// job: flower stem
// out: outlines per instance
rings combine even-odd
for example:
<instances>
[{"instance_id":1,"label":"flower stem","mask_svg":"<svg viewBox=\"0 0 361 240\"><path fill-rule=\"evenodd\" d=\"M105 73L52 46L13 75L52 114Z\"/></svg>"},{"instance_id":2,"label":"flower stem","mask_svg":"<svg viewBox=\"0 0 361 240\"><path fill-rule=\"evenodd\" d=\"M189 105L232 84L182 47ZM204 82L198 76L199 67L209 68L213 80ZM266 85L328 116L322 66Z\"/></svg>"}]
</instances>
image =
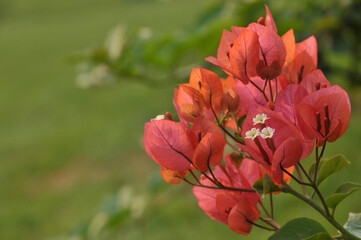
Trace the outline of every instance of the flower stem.
<instances>
[{"instance_id":1,"label":"flower stem","mask_svg":"<svg viewBox=\"0 0 361 240\"><path fill-rule=\"evenodd\" d=\"M295 165L295 168L300 180L300 181L304 182L301 172L298 165ZM308 193L306 189L305 185L301 185L303 191L305 196L308 197L309 197Z\"/></svg>"},{"instance_id":2,"label":"flower stem","mask_svg":"<svg viewBox=\"0 0 361 240\"><path fill-rule=\"evenodd\" d=\"M256 84L252 81L249 82L260 91L264 97L267 103L269 100L264 91Z\"/></svg>"},{"instance_id":3,"label":"flower stem","mask_svg":"<svg viewBox=\"0 0 361 240\"><path fill-rule=\"evenodd\" d=\"M282 192L291 194L309 205L317 211L331 224L342 233L343 238L349 240L361 240L361 238L359 238L353 235L347 230L340 225L333 217L324 210L315 202L310 198L308 198L301 194L296 191L285 182L283 182L283 186L281 188Z\"/></svg>"},{"instance_id":4,"label":"flower stem","mask_svg":"<svg viewBox=\"0 0 361 240\"><path fill-rule=\"evenodd\" d=\"M271 193L273 192L269 193L270 199L270 201L271 215L272 220L274 217L274 213L273 198L273 193Z\"/></svg>"}]
</instances>

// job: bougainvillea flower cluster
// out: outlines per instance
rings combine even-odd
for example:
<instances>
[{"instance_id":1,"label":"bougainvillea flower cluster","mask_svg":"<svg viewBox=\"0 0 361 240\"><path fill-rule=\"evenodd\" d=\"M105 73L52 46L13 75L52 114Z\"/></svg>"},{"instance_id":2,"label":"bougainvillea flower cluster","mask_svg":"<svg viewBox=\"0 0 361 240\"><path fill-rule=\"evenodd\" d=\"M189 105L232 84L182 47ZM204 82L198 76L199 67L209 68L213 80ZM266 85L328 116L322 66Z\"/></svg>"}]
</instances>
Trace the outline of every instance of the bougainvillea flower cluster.
<instances>
[{"instance_id":1,"label":"bougainvillea flower cluster","mask_svg":"<svg viewBox=\"0 0 361 240\"><path fill-rule=\"evenodd\" d=\"M193 191L201 207L208 216L217 221L227 224L235 232L246 235L250 232L253 226L260 226L257 221L262 219L260 210L264 210L261 196L254 190L253 185L260 179L267 177L277 186L290 182L296 165L311 154L314 149L336 140L344 134L349 125L351 110L350 101L346 91L336 85L332 86L321 71L317 69L317 40L312 36L297 44L292 29L280 36L270 11L266 6L266 17L244 27L232 27L231 31L224 30L216 57L207 57L207 61L223 69L226 75L224 79L208 69L196 68L191 73L189 83L179 85L174 93L174 103L180 122L175 121L171 114L160 115L145 124L144 144L147 154L160 166L162 178L169 183L176 184L184 181L194 186ZM267 221L272 227L278 227Z\"/></svg>"}]
</instances>

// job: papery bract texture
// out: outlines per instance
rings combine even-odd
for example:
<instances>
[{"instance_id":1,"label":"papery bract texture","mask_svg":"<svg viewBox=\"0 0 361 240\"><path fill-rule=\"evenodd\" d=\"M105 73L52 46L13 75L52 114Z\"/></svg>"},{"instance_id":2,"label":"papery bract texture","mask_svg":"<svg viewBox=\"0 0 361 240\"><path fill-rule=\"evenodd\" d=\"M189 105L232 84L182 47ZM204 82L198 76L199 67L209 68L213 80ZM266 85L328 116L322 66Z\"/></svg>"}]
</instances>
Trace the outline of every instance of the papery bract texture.
<instances>
[{"instance_id":1,"label":"papery bract texture","mask_svg":"<svg viewBox=\"0 0 361 240\"><path fill-rule=\"evenodd\" d=\"M252 223L257 221L260 216L260 212L257 208L256 203L250 199L246 197L242 197L238 202L236 206L232 208L228 218L228 222L229 226L232 230L236 232L244 235L248 235L252 229L253 226Z\"/></svg>"},{"instance_id":2,"label":"papery bract texture","mask_svg":"<svg viewBox=\"0 0 361 240\"><path fill-rule=\"evenodd\" d=\"M192 159L194 150L189 137L188 129L182 125L173 121L167 120L153 120L145 124L145 132L143 140L146 151L150 157L160 165L168 169L175 171L184 171L189 169L190 165L190 159Z\"/></svg>"},{"instance_id":3,"label":"papery bract texture","mask_svg":"<svg viewBox=\"0 0 361 240\"><path fill-rule=\"evenodd\" d=\"M194 152L193 163L198 170L202 172L205 172L209 169L207 168L216 166L222 162L224 150L226 145L226 141L223 135L219 133L207 133L201 140L198 145Z\"/></svg>"},{"instance_id":4,"label":"papery bract texture","mask_svg":"<svg viewBox=\"0 0 361 240\"><path fill-rule=\"evenodd\" d=\"M245 139L246 145L239 145L241 149L248 153L259 163L264 166L267 170L272 172L271 176L284 175L280 168L281 166L287 168L296 164L301 158L303 151L302 137L295 125L281 115L263 107L259 107L254 111L248 114L243 126L242 135ZM247 134L252 128L256 128L261 132L267 133L268 128L273 130L270 136L260 134L252 139L248 138ZM291 138L296 148L292 148L292 153L289 153L287 149L285 149L284 145L286 141L290 141ZM254 120L257 116L264 114L269 118L263 123L258 123L256 124ZM277 184L281 184L283 177L272 178Z\"/></svg>"},{"instance_id":5,"label":"papery bract texture","mask_svg":"<svg viewBox=\"0 0 361 240\"><path fill-rule=\"evenodd\" d=\"M183 179L187 176L188 172L188 170L182 171L184 172L175 171L168 169L165 168L161 166L160 169L162 178L168 183L173 184L177 184L181 183Z\"/></svg>"}]
</instances>

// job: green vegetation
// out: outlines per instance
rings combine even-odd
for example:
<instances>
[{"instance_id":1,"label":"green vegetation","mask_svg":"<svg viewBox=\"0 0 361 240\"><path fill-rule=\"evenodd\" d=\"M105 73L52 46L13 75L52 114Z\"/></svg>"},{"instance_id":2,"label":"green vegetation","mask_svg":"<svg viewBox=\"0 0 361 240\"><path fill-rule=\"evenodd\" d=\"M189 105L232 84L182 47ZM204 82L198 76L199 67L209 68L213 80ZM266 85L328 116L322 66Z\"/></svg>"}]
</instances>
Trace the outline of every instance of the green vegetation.
<instances>
[{"instance_id":1,"label":"green vegetation","mask_svg":"<svg viewBox=\"0 0 361 240\"><path fill-rule=\"evenodd\" d=\"M169 1L69 0L57 1L35 0L8 0L0 3L0 23L0 71L1 75L0 90L0 151L1 155L0 174L0 239L20 239L35 240L48 238L69 233L98 213L100 204L107 195L115 192L124 185L132 186L138 194L148 193L149 178L158 167L143 153L142 142L143 124L155 115L169 110L173 112L171 87L153 88L130 82L121 82L109 87L84 90L77 88L74 82L75 74L72 66L67 65L66 57L79 50L93 47L102 43L108 31L119 23L124 23L130 27L149 27L160 33L189 28L207 1ZM156 209L142 221L127 224L118 232L122 239L234 239L241 238L224 225L209 219L199 208L188 186L183 185L178 187L163 186L156 194L162 195ZM361 151L358 145L361 138L359 96L357 89L352 92L354 113L350 128L343 138L327 147L326 157L341 152L351 161L350 165L323 183L321 189L330 194L335 191L336 178L360 183ZM306 215L320 219L316 212L304 207L302 203L289 196L283 201L277 201L276 212L283 224L290 219L289 213ZM345 223L348 211L360 212L359 200L361 192L356 192L353 197L340 204L335 216ZM263 238L263 232L254 231L249 239ZM330 80L341 81L336 77L330 76ZM321 221L327 229L331 227Z\"/></svg>"}]
</instances>

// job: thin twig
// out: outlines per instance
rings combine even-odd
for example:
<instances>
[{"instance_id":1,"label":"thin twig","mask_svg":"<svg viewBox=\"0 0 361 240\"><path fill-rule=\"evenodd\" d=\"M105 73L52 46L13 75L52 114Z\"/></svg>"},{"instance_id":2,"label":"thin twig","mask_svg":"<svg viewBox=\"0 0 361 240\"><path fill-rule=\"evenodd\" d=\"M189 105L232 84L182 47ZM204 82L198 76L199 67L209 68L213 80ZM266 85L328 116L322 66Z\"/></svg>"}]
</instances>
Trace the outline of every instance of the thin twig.
<instances>
[{"instance_id":1,"label":"thin twig","mask_svg":"<svg viewBox=\"0 0 361 240\"><path fill-rule=\"evenodd\" d=\"M272 221L268 221L268 220L261 217L259 219L268 225L272 227L276 230L277 230L279 229L280 228L272 224Z\"/></svg>"},{"instance_id":2,"label":"thin twig","mask_svg":"<svg viewBox=\"0 0 361 240\"><path fill-rule=\"evenodd\" d=\"M269 215L269 213L265 207L261 200L258 201L260 205L264 211L267 216L268 217L272 219L274 217L272 217L270 213Z\"/></svg>"},{"instance_id":3,"label":"thin twig","mask_svg":"<svg viewBox=\"0 0 361 240\"><path fill-rule=\"evenodd\" d=\"M301 172L298 166L299 165L295 165L296 171L300 180L303 182L304 182ZM308 193L305 186L303 185L301 185L302 188L305 196L308 197L309 197Z\"/></svg>"},{"instance_id":4,"label":"thin twig","mask_svg":"<svg viewBox=\"0 0 361 240\"><path fill-rule=\"evenodd\" d=\"M267 86L268 78L266 78L265 83L262 90L264 92Z\"/></svg>"},{"instance_id":5,"label":"thin twig","mask_svg":"<svg viewBox=\"0 0 361 240\"><path fill-rule=\"evenodd\" d=\"M361 238L356 237L352 234L336 221L333 217L328 214L315 202L311 199L304 196L296 191L285 182L283 181L281 189L284 193L289 193L293 195L303 201L309 205L317 211L330 223L337 229L341 232L344 238L350 240L360 240Z\"/></svg>"},{"instance_id":6,"label":"thin twig","mask_svg":"<svg viewBox=\"0 0 361 240\"><path fill-rule=\"evenodd\" d=\"M275 80L275 93L273 101L275 103L277 98L278 92L278 77L276 77Z\"/></svg>"},{"instance_id":7,"label":"thin twig","mask_svg":"<svg viewBox=\"0 0 361 240\"><path fill-rule=\"evenodd\" d=\"M225 186L220 187L214 186L209 186L201 184L197 185L194 186L196 187L200 187L212 189L216 189L229 190L241 192L250 192L255 193L256 191L252 189L238 188L229 187Z\"/></svg>"},{"instance_id":8,"label":"thin twig","mask_svg":"<svg viewBox=\"0 0 361 240\"><path fill-rule=\"evenodd\" d=\"M185 178L183 178L176 176L181 179L187 183L193 186L196 186L196 184L191 182Z\"/></svg>"},{"instance_id":9,"label":"thin twig","mask_svg":"<svg viewBox=\"0 0 361 240\"><path fill-rule=\"evenodd\" d=\"M311 178L304 168L301 164L302 163L298 163L298 165L301 169L305 176L306 176L310 183L314 183L313 182Z\"/></svg>"},{"instance_id":10,"label":"thin twig","mask_svg":"<svg viewBox=\"0 0 361 240\"><path fill-rule=\"evenodd\" d=\"M258 224L251 221L247 219L246 220L246 221L255 226L265 230L272 231L278 231L276 229L272 229Z\"/></svg>"},{"instance_id":11,"label":"thin twig","mask_svg":"<svg viewBox=\"0 0 361 240\"><path fill-rule=\"evenodd\" d=\"M269 87L270 93L270 97L273 103L273 94L271 82L271 79L269 79Z\"/></svg>"},{"instance_id":12,"label":"thin twig","mask_svg":"<svg viewBox=\"0 0 361 240\"><path fill-rule=\"evenodd\" d=\"M249 82L259 90L263 95L267 103L269 100L264 91L262 91L262 89L256 85L253 81L250 80Z\"/></svg>"},{"instance_id":13,"label":"thin twig","mask_svg":"<svg viewBox=\"0 0 361 240\"><path fill-rule=\"evenodd\" d=\"M273 194L271 193L269 194L270 198L270 205L271 211L270 209L271 213L271 218L273 219L274 218L274 214L273 199Z\"/></svg>"},{"instance_id":14,"label":"thin twig","mask_svg":"<svg viewBox=\"0 0 361 240\"><path fill-rule=\"evenodd\" d=\"M318 171L319 163L324 153L326 145L326 139L325 142L323 146L320 155L319 153L317 145L317 142L315 147L316 149L315 153L316 155L316 159L314 175L314 183L318 184L317 183Z\"/></svg>"},{"instance_id":15,"label":"thin twig","mask_svg":"<svg viewBox=\"0 0 361 240\"><path fill-rule=\"evenodd\" d=\"M214 110L212 104L211 100L210 102L210 107L213 114L219 127L229 136L236 142L241 143L238 139L237 139L226 129L224 127L220 122L217 115Z\"/></svg>"},{"instance_id":16,"label":"thin twig","mask_svg":"<svg viewBox=\"0 0 361 240\"><path fill-rule=\"evenodd\" d=\"M201 184L199 180L192 170L189 170L189 171L194 178L197 182L199 184Z\"/></svg>"},{"instance_id":17,"label":"thin twig","mask_svg":"<svg viewBox=\"0 0 361 240\"><path fill-rule=\"evenodd\" d=\"M288 175L293 179L299 184L300 184L308 186L312 186L313 185L308 183L302 182L299 180L294 176L286 170L286 169L281 166L281 169Z\"/></svg>"},{"instance_id":18,"label":"thin twig","mask_svg":"<svg viewBox=\"0 0 361 240\"><path fill-rule=\"evenodd\" d=\"M320 155L319 153L317 145L317 141L316 144L315 149L316 147L315 156L316 160L314 173L314 177L313 182L315 186L317 186L318 176L318 171L319 163L324 153L326 145L326 141L325 139L325 144L323 146ZM316 191L313 191L311 195L311 198L313 198L315 194Z\"/></svg>"}]
</instances>

